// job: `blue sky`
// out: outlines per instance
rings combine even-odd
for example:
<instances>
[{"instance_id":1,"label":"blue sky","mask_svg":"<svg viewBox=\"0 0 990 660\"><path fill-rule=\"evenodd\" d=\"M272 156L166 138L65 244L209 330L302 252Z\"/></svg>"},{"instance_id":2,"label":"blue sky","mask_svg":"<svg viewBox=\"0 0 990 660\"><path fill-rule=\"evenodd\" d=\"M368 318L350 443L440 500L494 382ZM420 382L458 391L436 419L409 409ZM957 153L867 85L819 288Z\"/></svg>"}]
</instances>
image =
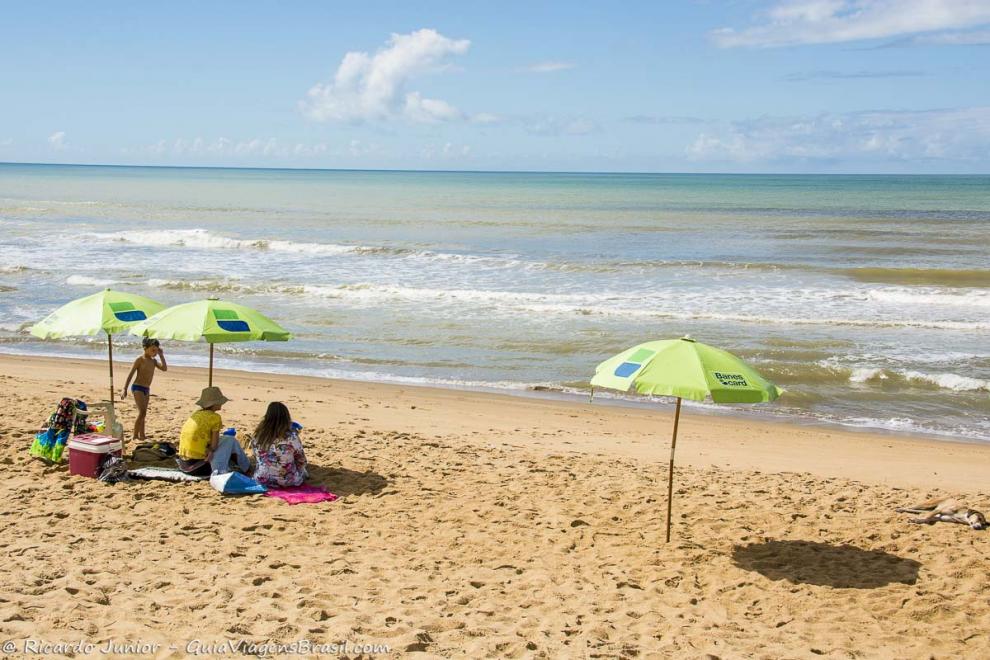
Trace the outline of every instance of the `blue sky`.
<instances>
[{"instance_id":1,"label":"blue sky","mask_svg":"<svg viewBox=\"0 0 990 660\"><path fill-rule=\"evenodd\" d=\"M817 0L634 2L418 2L58 3L41 1L6 6L0 28L0 161L295 167L615 171L843 172L990 172L990 91L985 68L990 59L990 0Z\"/></svg>"}]
</instances>

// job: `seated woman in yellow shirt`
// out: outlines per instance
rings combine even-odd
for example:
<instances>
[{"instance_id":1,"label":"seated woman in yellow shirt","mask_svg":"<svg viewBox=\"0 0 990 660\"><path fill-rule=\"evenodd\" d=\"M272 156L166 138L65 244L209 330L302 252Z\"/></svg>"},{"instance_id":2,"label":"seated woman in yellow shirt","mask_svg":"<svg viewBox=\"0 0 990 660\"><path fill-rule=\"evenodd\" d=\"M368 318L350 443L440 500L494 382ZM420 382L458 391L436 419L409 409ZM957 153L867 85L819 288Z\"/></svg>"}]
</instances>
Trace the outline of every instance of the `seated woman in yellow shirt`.
<instances>
[{"instance_id":1,"label":"seated woman in yellow shirt","mask_svg":"<svg viewBox=\"0 0 990 660\"><path fill-rule=\"evenodd\" d=\"M203 389L197 404L200 409L193 413L182 427L177 458L178 467L187 474L198 476L208 476L212 474L222 474L230 471L229 464L232 456L236 461L241 472L247 472L251 464L236 439L231 437L220 438L220 431L223 425L221 416L217 413L228 400L217 386Z\"/></svg>"}]
</instances>

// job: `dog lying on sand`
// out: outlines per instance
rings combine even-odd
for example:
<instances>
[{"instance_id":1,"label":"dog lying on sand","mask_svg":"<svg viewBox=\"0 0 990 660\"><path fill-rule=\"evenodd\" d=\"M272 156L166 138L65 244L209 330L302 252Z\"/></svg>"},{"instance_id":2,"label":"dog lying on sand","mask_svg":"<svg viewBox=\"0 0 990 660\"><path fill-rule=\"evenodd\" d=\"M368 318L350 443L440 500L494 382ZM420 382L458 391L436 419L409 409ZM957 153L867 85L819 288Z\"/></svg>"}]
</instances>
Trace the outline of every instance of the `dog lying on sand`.
<instances>
[{"instance_id":1,"label":"dog lying on sand","mask_svg":"<svg viewBox=\"0 0 990 660\"><path fill-rule=\"evenodd\" d=\"M914 506L896 509L897 512L919 514L927 514L909 520L909 522L919 524L933 524L937 522L951 522L969 525L972 529L981 530L988 527L986 517L981 513L968 507L958 499L947 497L937 497Z\"/></svg>"}]
</instances>

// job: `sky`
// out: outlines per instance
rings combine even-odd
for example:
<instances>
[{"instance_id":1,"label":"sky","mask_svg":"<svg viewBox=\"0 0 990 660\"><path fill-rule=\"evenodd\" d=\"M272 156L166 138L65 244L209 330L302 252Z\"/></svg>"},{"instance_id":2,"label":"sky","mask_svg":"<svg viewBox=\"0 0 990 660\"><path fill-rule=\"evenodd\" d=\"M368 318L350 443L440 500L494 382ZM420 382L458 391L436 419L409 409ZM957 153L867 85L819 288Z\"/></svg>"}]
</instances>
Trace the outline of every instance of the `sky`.
<instances>
[{"instance_id":1,"label":"sky","mask_svg":"<svg viewBox=\"0 0 990 660\"><path fill-rule=\"evenodd\" d=\"M6 5L0 27L0 162L383 169L700 172L990 173L990 0L678 0L643 2L438 2L181 2L35 2Z\"/></svg>"}]
</instances>

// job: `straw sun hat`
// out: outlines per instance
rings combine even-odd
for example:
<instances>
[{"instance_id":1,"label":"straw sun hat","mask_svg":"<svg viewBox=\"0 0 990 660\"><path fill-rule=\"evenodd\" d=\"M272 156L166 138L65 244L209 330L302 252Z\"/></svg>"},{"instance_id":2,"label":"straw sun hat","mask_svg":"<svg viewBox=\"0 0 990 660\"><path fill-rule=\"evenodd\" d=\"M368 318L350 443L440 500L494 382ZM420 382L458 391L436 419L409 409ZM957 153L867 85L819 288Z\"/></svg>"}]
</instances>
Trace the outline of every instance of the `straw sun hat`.
<instances>
[{"instance_id":1,"label":"straw sun hat","mask_svg":"<svg viewBox=\"0 0 990 660\"><path fill-rule=\"evenodd\" d=\"M224 396L219 387L207 387L202 390L200 398L196 403L199 407L205 409L217 405L222 405L230 401L227 397Z\"/></svg>"}]
</instances>

